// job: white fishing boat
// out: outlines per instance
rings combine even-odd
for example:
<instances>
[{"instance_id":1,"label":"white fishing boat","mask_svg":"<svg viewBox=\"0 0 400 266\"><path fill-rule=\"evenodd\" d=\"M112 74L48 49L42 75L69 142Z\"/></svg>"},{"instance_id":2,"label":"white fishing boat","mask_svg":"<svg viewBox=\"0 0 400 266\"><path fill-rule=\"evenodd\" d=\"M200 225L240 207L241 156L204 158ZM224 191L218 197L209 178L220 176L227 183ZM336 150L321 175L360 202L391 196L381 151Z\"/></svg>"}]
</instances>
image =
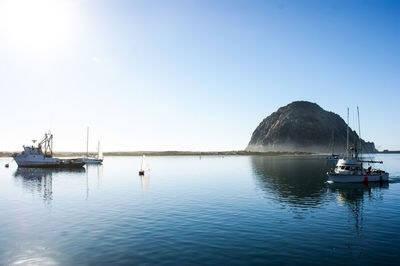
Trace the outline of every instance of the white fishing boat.
<instances>
[{"instance_id":1,"label":"white fishing boat","mask_svg":"<svg viewBox=\"0 0 400 266\"><path fill-rule=\"evenodd\" d=\"M53 158L53 150L52 152L53 144L53 136L49 131L40 142L36 146L36 140L33 140L33 144L29 146L23 146L24 151L20 153L16 153L12 155L13 158L19 167L38 167L40 168L45 167L66 168L81 167L86 163L82 158L64 159L57 158Z\"/></svg>"},{"instance_id":2,"label":"white fishing boat","mask_svg":"<svg viewBox=\"0 0 400 266\"><path fill-rule=\"evenodd\" d=\"M328 173L329 180L333 182L342 182L340 183L347 182L353 183L360 182L381 182L388 181L389 177L388 173L382 170L377 169L373 169L370 167L364 170L363 163L367 162L370 163L382 163L377 161L363 161L356 157L351 158L341 159L340 158L334 170Z\"/></svg>"},{"instance_id":3,"label":"white fishing boat","mask_svg":"<svg viewBox=\"0 0 400 266\"><path fill-rule=\"evenodd\" d=\"M361 138L359 116L359 111L357 106L358 119L359 127L359 140L358 149L356 145L356 147L349 149L349 129L347 124L347 147L346 156L343 158L338 160L336 167L334 169L327 173L328 177L328 181L333 182L339 182L341 183L346 182L350 183L365 182L381 182L388 181L389 177L389 173L378 169L374 169L370 166L365 169L363 164L366 163L370 164L373 163L383 163L382 161L368 160L364 160L361 155ZM349 114L348 119L349 121Z\"/></svg>"},{"instance_id":4,"label":"white fishing boat","mask_svg":"<svg viewBox=\"0 0 400 266\"><path fill-rule=\"evenodd\" d=\"M90 157L89 154L89 126L87 129L87 150L86 157L83 158L86 164L102 164L103 160L103 154L100 148L100 142L98 142L98 146L97 155L93 157Z\"/></svg>"},{"instance_id":5,"label":"white fishing boat","mask_svg":"<svg viewBox=\"0 0 400 266\"><path fill-rule=\"evenodd\" d=\"M143 175L146 173L144 172L150 170L149 166L146 161L145 155L143 155L142 160L141 167L139 171L139 175Z\"/></svg>"}]
</instances>

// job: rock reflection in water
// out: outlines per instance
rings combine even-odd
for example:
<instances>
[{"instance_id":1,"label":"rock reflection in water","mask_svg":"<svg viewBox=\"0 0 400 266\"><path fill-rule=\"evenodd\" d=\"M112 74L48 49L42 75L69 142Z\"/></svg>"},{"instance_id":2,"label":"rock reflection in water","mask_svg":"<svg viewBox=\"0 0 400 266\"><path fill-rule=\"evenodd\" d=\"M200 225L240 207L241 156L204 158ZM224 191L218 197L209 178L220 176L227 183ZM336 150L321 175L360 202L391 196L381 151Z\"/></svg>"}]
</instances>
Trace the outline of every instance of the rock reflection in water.
<instances>
[{"instance_id":1,"label":"rock reflection in water","mask_svg":"<svg viewBox=\"0 0 400 266\"><path fill-rule=\"evenodd\" d=\"M45 202L50 202L53 198L53 188L52 190L53 182L53 175L60 173L85 173L85 168L81 168L62 169L42 168L19 168L15 171L14 176L18 181L21 181L22 185L25 189L29 191L33 194L37 193L42 197Z\"/></svg>"},{"instance_id":2,"label":"rock reflection in water","mask_svg":"<svg viewBox=\"0 0 400 266\"><path fill-rule=\"evenodd\" d=\"M251 159L252 167L258 183L258 187L265 192L266 197L272 196L285 206L305 208L310 208L318 206L323 202L326 195L326 187L325 182L327 179L326 172L328 168L324 158L320 158L304 156L253 156Z\"/></svg>"}]
</instances>

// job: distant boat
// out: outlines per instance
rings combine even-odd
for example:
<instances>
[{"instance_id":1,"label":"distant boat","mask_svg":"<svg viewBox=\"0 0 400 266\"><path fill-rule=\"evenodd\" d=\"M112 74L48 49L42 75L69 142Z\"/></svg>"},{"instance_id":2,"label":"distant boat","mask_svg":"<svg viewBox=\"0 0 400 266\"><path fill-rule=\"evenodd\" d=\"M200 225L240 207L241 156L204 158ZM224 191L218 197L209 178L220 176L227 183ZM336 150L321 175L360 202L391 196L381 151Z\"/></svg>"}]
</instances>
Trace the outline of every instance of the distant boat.
<instances>
[{"instance_id":1,"label":"distant boat","mask_svg":"<svg viewBox=\"0 0 400 266\"><path fill-rule=\"evenodd\" d=\"M332 129L332 141L331 143L332 147L332 151L331 155L327 156L326 159L328 161L333 162L337 162L339 159L339 155L334 153L334 132Z\"/></svg>"},{"instance_id":2,"label":"distant boat","mask_svg":"<svg viewBox=\"0 0 400 266\"><path fill-rule=\"evenodd\" d=\"M146 161L145 155L144 154L142 158L141 169L139 171L139 175L143 175L146 173L144 172L150 170L149 166Z\"/></svg>"},{"instance_id":3,"label":"distant boat","mask_svg":"<svg viewBox=\"0 0 400 266\"><path fill-rule=\"evenodd\" d=\"M335 162L339 160L339 155L335 154L333 154L331 155L326 157L326 160L329 161Z\"/></svg>"},{"instance_id":4,"label":"distant boat","mask_svg":"<svg viewBox=\"0 0 400 266\"><path fill-rule=\"evenodd\" d=\"M100 142L98 142L98 148L97 155L94 157L89 157L89 126L87 129L87 151L86 156L87 157L83 158L86 164L102 164L103 160L103 154L100 148Z\"/></svg>"},{"instance_id":5,"label":"distant boat","mask_svg":"<svg viewBox=\"0 0 400 266\"><path fill-rule=\"evenodd\" d=\"M53 153L52 149L53 147L53 136L49 131L40 142L35 147L36 140L33 140L33 145L29 146L23 146L24 151L20 153L16 153L12 155L13 158L19 167L37 167L41 168L45 167L62 168L68 168L81 167L86 163L82 158L66 159L54 158L52 157Z\"/></svg>"},{"instance_id":6,"label":"distant boat","mask_svg":"<svg viewBox=\"0 0 400 266\"><path fill-rule=\"evenodd\" d=\"M365 183L378 181L379 182L388 181L389 177L389 173L382 170L376 169L372 169L370 166L366 169L363 168L363 163L384 163L381 161L368 160L364 160L361 156L361 143L360 122L359 125L359 146L357 149L357 145L353 148L349 149L349 129L347 124L347 153L344 159L339 159L336 168L327 173L329 181L333 182L346 183L350 183L365 182ZM358 120L359 123L359 110L357 106ZM348 119L349 121L349 114Z\"/></svg>"}]
</instances>

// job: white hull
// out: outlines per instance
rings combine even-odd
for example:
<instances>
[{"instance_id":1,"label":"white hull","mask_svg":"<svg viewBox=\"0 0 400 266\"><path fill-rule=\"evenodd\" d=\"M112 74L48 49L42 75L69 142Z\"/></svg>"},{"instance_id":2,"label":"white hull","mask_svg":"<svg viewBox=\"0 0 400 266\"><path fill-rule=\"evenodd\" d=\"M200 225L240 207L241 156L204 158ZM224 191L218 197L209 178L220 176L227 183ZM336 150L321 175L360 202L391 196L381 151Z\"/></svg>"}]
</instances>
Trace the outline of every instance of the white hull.
<instances>
[{"instance_id":1,"label":"white hull","mask_svg":"<svg viewBox=\"0 0 400 266\"><path fill-rule=\"evenodd\" d=\"M328 180L331 181L338 183L351 183L372 182L384 182L388 181L389 177L389 173L372 174L358 175L346 174L328 173Z\"/></svg>"}]
</instances>

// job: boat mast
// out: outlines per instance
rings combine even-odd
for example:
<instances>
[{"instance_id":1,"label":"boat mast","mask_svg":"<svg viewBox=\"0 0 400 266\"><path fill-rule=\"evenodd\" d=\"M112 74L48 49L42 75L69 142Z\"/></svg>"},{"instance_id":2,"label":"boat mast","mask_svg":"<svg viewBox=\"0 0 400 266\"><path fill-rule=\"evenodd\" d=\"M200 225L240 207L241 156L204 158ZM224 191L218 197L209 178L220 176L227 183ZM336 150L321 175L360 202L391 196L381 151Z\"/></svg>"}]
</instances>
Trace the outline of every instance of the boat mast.
<instances>
[{"instance_id":1,"label":"boat mast","mask_svg":"<svg viewBox=\"0 0 400 266\"><path fill-rule=\"evenodd\" d=\"M46 133L42 140L38 143L38 149L43 153L45 157L52 157L53 153L53 136L50 131ZM41 145L44 145L44 152L42 148L43 146ZM36 141L35 139L34 143Z\"/></svg>"},{"instance_id":2,"label":"boat mast","mask_svg":"<svg viewBox=\"0 0 400 266\"><path fill-rule=\"evenodd\" d=\"M88 147L89 143L89 127L87 127L87 150L86 157L89 157Z\"/></svg>"},{"instance_id":3,"label":"boat mast","mask_svg":"<svg viewBox=\"0 0 400 266\"><path fill-rule=\"evenodd\" d=\"M53 157L53 136L51 133L50 146L50 157Z\"/></svg>"},{"instance_id":4,"label":"boat mast","mask_svg":"<svg viewBox=\"0 0 400 266\"><path fill-rule=\"evenodd\" d=\"M347 108L347 142L346 147L347 157L351 157L349 155L349 108Z\"/></svg>"},{"instance_id":5,"label":"boat mast","mask_svg":"<svg viewBox=\"0 0 400 266\"><path fill-rule=\"evenodd\" d=\"M359 143L358 154L361 154L361 136L360 121L359 112L359 108L357 105L357 113L358 119L359 135Z\"/></svg>"}]
</instances>

